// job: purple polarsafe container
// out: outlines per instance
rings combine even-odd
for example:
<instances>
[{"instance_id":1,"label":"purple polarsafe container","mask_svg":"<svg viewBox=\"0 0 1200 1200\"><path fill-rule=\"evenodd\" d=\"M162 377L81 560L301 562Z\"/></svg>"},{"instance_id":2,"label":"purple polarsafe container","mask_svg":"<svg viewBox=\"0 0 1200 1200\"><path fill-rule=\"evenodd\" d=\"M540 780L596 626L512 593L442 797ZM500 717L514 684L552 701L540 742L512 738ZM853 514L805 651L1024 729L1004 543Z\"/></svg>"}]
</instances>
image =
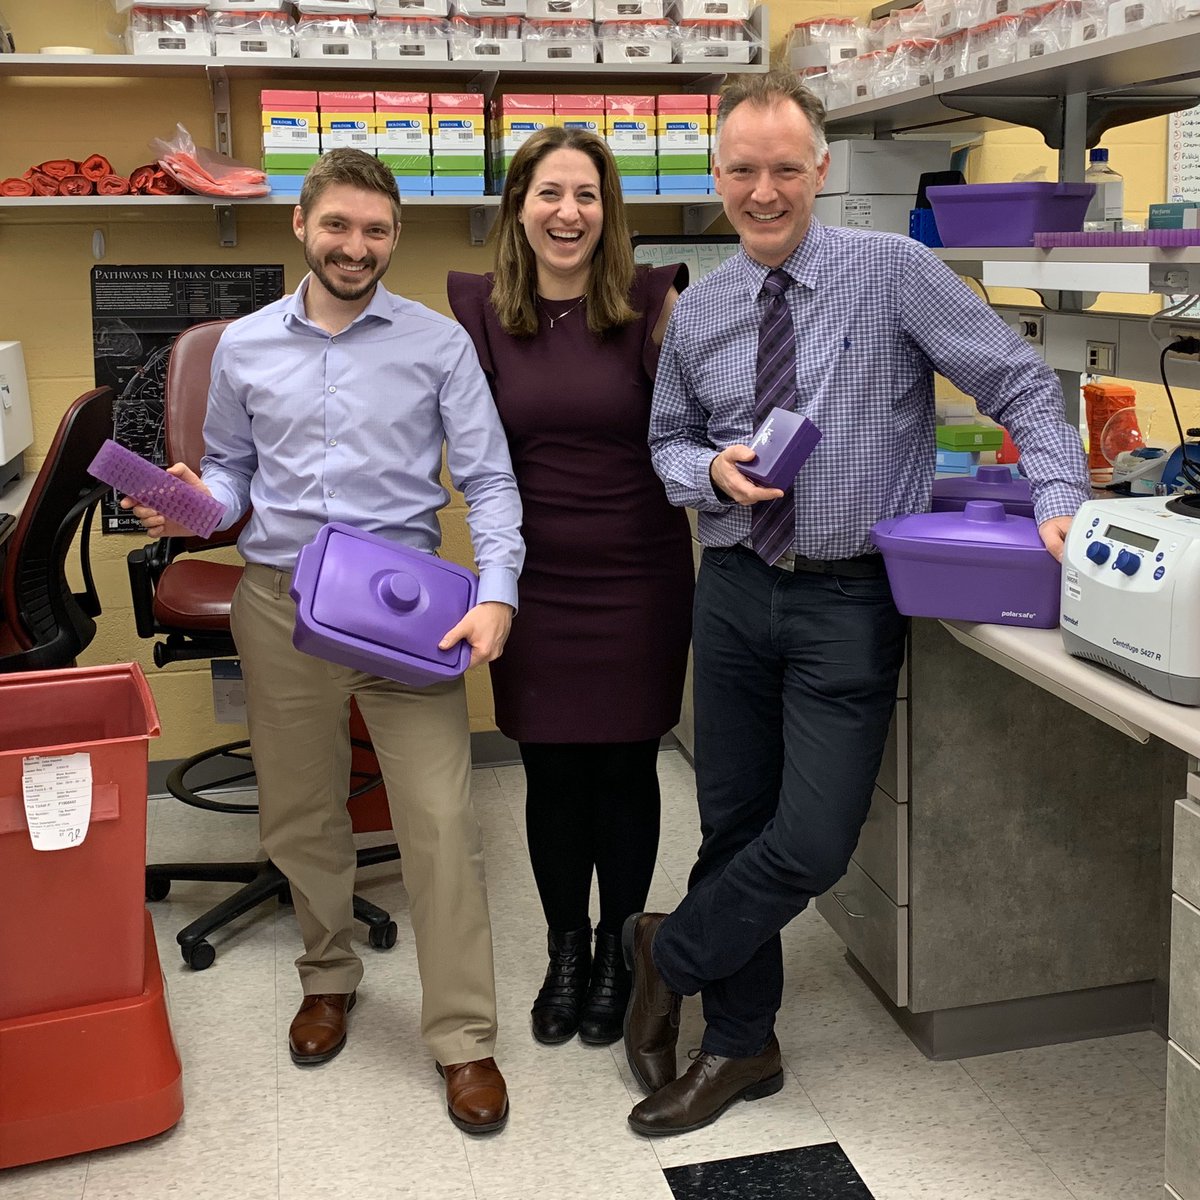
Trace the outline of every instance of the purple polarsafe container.
<instances>
[{"instance_id":1,"label":"purple polarsafe container","mask_svg":"<svg viewBox=\"0 0 1200 1200\"><path fill-rule=\"evenodd\" d=\"M1060 608L1060 565L1043 545L1034 519L1006 514L1002 503L994 500L970 500L961 511L902 515L875 524L871 538L882 552L895 603L904 615L1043 628L1058 627Z\"/></svg>"},{"instance_id":2,"label":"purple polarsafe container","mask_svg":"<svg viewBox=\"0 0 1200 1200\"><path fill-rule=\"evenodd\" d=\"M465 568L384 537L336 522L325 525L299 553L289 593L298 605L292 644L299 650L336 663L418 688L460 676L469 665L471 649L465 640L445 651L438 648L439 640L476 604L477 577Z\"/></svg>"},{"instance_id":3,"label":"purple polarsafe container","mask_svg":"<svg viewBox=\"0 0 1200 1200\"><path fill-rule=\"evenodd\" d=\"M791 486L803 465L821 438L821 431L808 419L792 411L776 407L770 411L756 430L748 448L756 451L756 457L748 462L737 464L738 469L749 479L760 486L785 490Z\"/></svg>"},{"instance_id":4,"label":"purple polarsafe container","mask_svg":"<svg viewBox=\"0 0 1200 1200\"><path fill-rule=\"evenodd\" d=\"M1034 510L1030 485L1027 479L1014 477L1005 465L981 465L974 476L944 477L934 481L931 507L933 512L961 511L970 500L995 500L1000 502L1009 515L1034 518Z\"/></svg>"}]
</instances>

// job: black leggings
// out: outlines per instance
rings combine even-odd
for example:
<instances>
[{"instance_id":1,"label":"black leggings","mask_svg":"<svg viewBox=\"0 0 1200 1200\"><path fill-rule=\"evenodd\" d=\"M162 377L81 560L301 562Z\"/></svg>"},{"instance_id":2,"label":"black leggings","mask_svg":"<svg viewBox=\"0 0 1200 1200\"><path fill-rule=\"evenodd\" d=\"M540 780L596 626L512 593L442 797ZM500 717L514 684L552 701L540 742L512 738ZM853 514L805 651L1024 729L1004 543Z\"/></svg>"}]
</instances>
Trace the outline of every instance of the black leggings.
<instances>
[{"instance_id":1,"label":"black leggings","mask_svg":"<svg viewBox=\"0 0 1200 1200\"><path fill-rule=\"evenodd\" d=\"M659 836L660 796L656 769L659 739L649 741L605 744L573 743L519 743L527 781L526 824L531 862L548 927L564 933L587 925L593 870L598 880L600 904L599 930L618 934L627 915L644 909L654 868Z\"/></svg>"}]
</instances>

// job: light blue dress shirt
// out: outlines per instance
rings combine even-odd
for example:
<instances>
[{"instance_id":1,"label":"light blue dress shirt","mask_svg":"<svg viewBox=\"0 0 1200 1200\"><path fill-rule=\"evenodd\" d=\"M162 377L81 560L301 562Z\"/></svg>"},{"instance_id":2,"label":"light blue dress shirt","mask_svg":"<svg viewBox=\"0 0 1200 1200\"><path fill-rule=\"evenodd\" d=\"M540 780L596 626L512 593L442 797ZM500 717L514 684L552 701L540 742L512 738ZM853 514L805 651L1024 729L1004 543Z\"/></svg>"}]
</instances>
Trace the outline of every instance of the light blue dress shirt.
<instances>
[{"instance_id":1,"label":"light blue dress shirt","mask_svg":"<svg viewBox=\"0 0 1200 1200\"><path fill-rule=\"evenodd\" d=\"M929 509L935 462L934 372L939 372L976 400L979 410L1010 430L1030 480L1038 522L1074 512L1092 494L1079 434L1064 419L1061 389L1056 376L1005 323L922 244L897 235L823 226L814 218L805 239L781 266L796 282L786 293L796 332L797 410L815 423L824 436L796 479L795 552L818 559L846 558L873 551L869 530L878 520ZM752 511L715 494L709 475L710 462L727 445L751 442L759 323L766 303L761 290L768 270L741 251L683 293L672 315L659 361L650 426L651 458L673 504L699 509L698 534L703 545L724 546L747 542Z\"/></svg>"},{"instance_id":2,"label":"light blue dress shirt","mask_svg":"<svg viewBox=\"0 0 1200 1200\"><path fill-rule=\"evenodd\" d=\"M229 510L221 528L229 528L250 505L254 510L237 543L246 561L292 571L298 551L328 522L339 521L433 553L441 543L437 513L450 497L440 480L443 444L452 481L464 493L480 581L478 600L517 604L517 580L524 559L520 501L504 432L469 336L454 321L378 286L365 310L345 329L332 336L305 315L306 278L296 292L227 327L214 354L204 436L203 481Z\"/></svg>"}]
</instances>

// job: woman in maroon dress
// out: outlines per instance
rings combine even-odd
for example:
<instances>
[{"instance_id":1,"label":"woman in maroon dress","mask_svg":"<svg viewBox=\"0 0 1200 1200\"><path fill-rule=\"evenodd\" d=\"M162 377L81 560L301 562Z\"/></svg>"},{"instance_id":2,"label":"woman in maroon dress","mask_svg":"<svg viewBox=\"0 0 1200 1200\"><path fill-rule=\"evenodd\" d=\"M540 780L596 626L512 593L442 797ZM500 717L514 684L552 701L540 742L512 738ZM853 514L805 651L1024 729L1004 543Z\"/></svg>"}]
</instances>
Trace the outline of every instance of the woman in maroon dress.
<instances>
[{"instance_id":1,"label":"woman in maroon dress","mask_svg":"<svg viewBox=\"0 0 1200 1200\"><path fill-rule=\"evenodd\" d=\"M660 806L656 767L659 738L678 722L690 632L693 569L687 517L669 504L651 465L646 440L656 358L671 306L687 278L683 268L635 268L614 160L603 140L582 131L553 128L540 131L522 146L512 162L501 202L495 275L450 274L447 291L454 313L472 337L506 430L523 503L527 556L520 582L520 609L502 657L490 665L498 726L519 744L527 778L526 821L531 860L548 927L549 966L531 1012L534 1037L547 1045L565 1042L577 1032L586 1043L607 1044L619 1039L630 982L619 949L623 919L644 908L657 852ZM593 956L589 903L594 873L601 903Z\"/></svg>"}]
</instances>

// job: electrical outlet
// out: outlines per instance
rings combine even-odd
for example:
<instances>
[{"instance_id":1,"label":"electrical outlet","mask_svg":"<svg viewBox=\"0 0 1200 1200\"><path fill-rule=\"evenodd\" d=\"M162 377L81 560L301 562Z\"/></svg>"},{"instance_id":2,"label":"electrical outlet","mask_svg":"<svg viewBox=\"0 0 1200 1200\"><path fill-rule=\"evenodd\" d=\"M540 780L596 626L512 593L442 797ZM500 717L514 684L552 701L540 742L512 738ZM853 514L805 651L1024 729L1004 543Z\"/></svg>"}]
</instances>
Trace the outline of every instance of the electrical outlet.
<instances>
[{"instance_id":1,"label":"electrical outlet","mask_svg":"<svg viewBox=\"0 0 1200 1200\"><path fill-rule=\"evenodd\" d=\"M1168 325L1168 343L1181 338L1187 338L1200 339L1200 323L1188 325ZM1180 358L1200 359L1200 352L1196 353L1186 354L1180 351L1171 351L1173 356Z\"/></svg>"},{"instance_id":2,"label":"electrical outlet","mask_svg":"<svg viewBox=\"0 0 1200 1200\"><path fill-rule=\"evenodd\" d=\"M1020 336L1029 343L1039 345L1043 343L1043 319L1041 314L1019 313L1017 319L1017 330Z\"/></svg>"},{"instance_id":3,"label":"electrical outlet","mask_svg":"<svg viewBox=\"0 0 1200 1200\"><path fill-rule=\"evenodd\" d=\"M1091 373L1106 375L1116 375L1116 366L1117 348L1115 343L1087 340L1085 344L1085 370Z\"/></svg>"}]
</instances>

